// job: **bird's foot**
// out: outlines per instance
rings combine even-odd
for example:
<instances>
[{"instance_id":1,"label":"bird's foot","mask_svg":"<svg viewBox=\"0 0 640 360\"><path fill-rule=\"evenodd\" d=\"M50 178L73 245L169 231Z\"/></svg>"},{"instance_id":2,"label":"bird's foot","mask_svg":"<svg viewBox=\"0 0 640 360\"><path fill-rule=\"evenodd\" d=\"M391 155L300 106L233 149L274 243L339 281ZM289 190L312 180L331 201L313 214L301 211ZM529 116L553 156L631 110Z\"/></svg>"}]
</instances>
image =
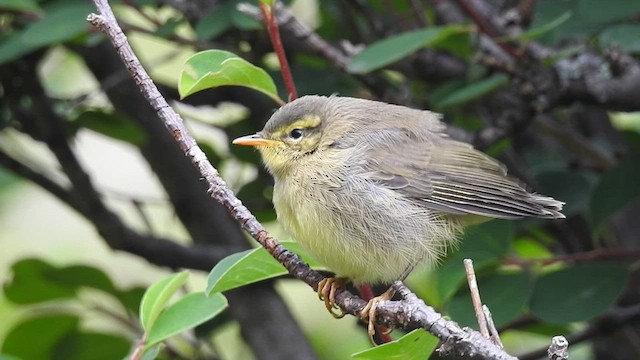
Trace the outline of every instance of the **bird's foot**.
<instances>
[{"instance_id":1,"label":"bird's foot","mask_svg":"<svg viewBox=\"0 0 640 360\"><path fill-rule=\"evenodd\" d=\"M345 316L345 312L336 304L335 299L336 294L337 290L344 287L345 283L345 278L331 277L321 280L318 284L317 292L320 300L324 301L325 307L331 314L334 318L339 319Z\"/></svg>"},{"instance_id":2,"label":"bird's foot","mask_svg":"<svg viewBox=\"0 0 640 360\"><path fill-rule=\"evenodd\" d=\"M369 323L367 329L371 341L375 344L373 337L376 333L375 328L375 323L377 307L378 303L382 301L387 301L392 299L396 291L391 287L382 294L373 298L367 303L363 309L360 314L361 319ZM385 336L389 334L393 329L386 329L381 335Z\"/></svg>"}]
</instances>

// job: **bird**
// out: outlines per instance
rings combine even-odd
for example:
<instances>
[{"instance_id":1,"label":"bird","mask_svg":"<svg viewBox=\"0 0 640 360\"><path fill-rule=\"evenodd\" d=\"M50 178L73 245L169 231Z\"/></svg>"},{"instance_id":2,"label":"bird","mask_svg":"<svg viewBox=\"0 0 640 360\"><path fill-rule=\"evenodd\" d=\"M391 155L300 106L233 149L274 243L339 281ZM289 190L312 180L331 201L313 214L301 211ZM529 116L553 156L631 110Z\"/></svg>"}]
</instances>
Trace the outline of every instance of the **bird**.
<instances>
[{"instance_id":1,"label":"bird","mask_svg":"<svg viewBox=\"0 0 640 360\"><path fill-rule=\"evenodd\" d=\"M335 292L349 280L356 286L364 284L388 284L405 279L412 270L425 264L435 265L457 241L467 226L492 219L519 219L529 217L552 219L564 218L562 212L563 202L530 191L517 179L509 175L504 165L465 142L456 140L447 135L445 124L438 113L366 99L336 96L307 95L287 103L274 112L261 131L233 140L232 144L256 147L261 155L264 165L274 178L273 202L279 223L310 256L337 274L320 282L317 290L327 309L337 318L345 315L336 311ZM361 318L367 322L370 336L374 333L375 310L378 302L391 299L394 290L390 288L385 293L370 300L361 313Z\"/></svg>"}]
</instances>

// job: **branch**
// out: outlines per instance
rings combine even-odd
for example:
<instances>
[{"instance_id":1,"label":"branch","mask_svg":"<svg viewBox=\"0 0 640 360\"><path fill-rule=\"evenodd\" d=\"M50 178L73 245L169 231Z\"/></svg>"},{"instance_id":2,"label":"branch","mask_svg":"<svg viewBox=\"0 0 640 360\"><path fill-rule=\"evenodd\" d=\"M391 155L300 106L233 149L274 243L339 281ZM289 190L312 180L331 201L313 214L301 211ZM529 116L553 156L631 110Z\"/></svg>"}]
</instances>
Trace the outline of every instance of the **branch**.
<instances>
[{"instance_id":1,"label":"branch","mask_svg":"<svg viewBox=\"0 0 640 360\"><path fill-rule=\"evenodd\" d=\"M263 16L263 20L267 27L270 39L279 61L284 82L288 92L288 101L292 101L298 98L291 72L281 40L277 21L276 21L273 13L274 9L262 0L259 0L259 5Z\"/></svg>"},{"instance_id":2,"label":"branch","mask_svg":"<svg viewBox=\"0 0 640 360\"><path fill-rule=\"evenodd\" d=\"M156 111L180 148L198 170L209 188L208 192L210 196L225 206L233 218L257 241L296 278L302 280L316 290L319 282L324 276L308 267L298 256L287 250L272 237L242 203L238 200L189 134L178 114L168 105L138 60L118 25L106 0L94 0L100 15L90 14L87 20L108 35L116 50L145 97ZM447 320L405 288L399 288L405 300L384 302L378 307L378 319L381 324L388 327L402 327L408 330L423 328L440 338L443 342L440 352L444 354L471 356L489 359L514 359L475 331L468 329L462 329L455 323ZM336 296L337 303L348 313L359 316L360 312L364 307L365 301L342 289Z\"/></svg>"}]
</instances>

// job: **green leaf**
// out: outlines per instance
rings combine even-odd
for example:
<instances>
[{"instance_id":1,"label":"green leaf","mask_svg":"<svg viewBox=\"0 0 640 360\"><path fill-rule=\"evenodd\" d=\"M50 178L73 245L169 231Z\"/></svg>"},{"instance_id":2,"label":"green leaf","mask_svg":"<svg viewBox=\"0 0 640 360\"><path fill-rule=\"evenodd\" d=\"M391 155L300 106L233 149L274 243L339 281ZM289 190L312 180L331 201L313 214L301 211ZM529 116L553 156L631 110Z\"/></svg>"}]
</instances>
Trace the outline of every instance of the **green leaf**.
<instances>
[{"instance_id":1,"label":"green leaf","mask_svg":"<svg viewBox=\"0 0 640 360\"><path fill-rule=\"evenodd\" d=\"M529 274L522 272L497 274L492 274L478 279L478 284L482 302L490 308L494 322L497 327L501 327L519 316L523 313L532 291L533 282ZM462 326L478 327L468 288L458 292L448 305L448 315Z\"/></svg>"},{"instance_id":2,"label":"green leaf","mask_svg":"<svg viewBox=\"0 0 640 360\"><path fill-rule=\"evenodd\" d=\"M416 329L397 340L356 353L351 356L355 359L378 360L418 360L429 359L429 355L433 353L438 343L438 339L428 333L423 329Z\"/></svg>"},{"instance_id":3,"label":"green leaf","mask_svg":"<svg viewBox=\"0 0 640 360\"><path fill-rule=\"evenodd\" d=\"M206 293L210 294L229 290L260 281L288 274L285 268L272 257L263 247L248 250L228 256L217 264L211 271L208 277L208 282ZM320 264L311 259L302 251L297 243L291 242L283 242L282 245L291 251L301 256L304 261L314 268L320 267Z\"/></svg>"},{"instance_id":4,"label":"green leaf","mask_svg":"<svg viewBox=\"0 0 640 360\"><path fill-rule=\"evenodd\" d=\"M511 241L515 235L515 231L514 222L509 220L492 220L487 222L467 228L461 240L459 250L459 254L465 258L472 258L468 255L486 254L480 258L477 257L473 259L475 263L486 258L491 259L500 258L506 254L510 250Z\"/></svg>"},{"instance_id":5,"label":"green leaf","mask_svg":"<svg viewBox=\"0 0 640 360\"><path fill-rule=\"evenodd\" d=\"M88 359L95 360L104 360L121 359L125 357L129 351L130 345L129 341L122 337L108 334L73 331L66 334L61 340L57 342L51 354L51 359L80 360Z\"/></svg>"},{"instance_id":6,"label":"green leaf","mask_svg":"<svg viewBox=\"0 0 640 360\"><path fill-rule=\"evenodd\" d=\"M533 315L548 323L557 324L580 321L587 321L601 314L614 304L624 289L628 278L628 271L622 266L611 263L599 263L595 262L583 264L546 274L538 279L535 285L531 300L530 308Z\"/></svg>"},{"instance_id":7,"label":"green leaf","mask_svg":"<svg viewBox=\"0 0 640 360\"><path fill-rule=\"evenodd\" d=\"M89 287L101 290L107 293L113 293L117 291L110 278L102 271L94 267L83 265L72 265L57 270L48 275L47 277L50 281L76 289L80 287Z\"/></svg>"},{"instance_id":8,"label":"green leaf","mask_svg":"<svg viewBox=\"0 0 640 360\"><path fill-rule=\"evenodd\" d=\"M588 207L589 198L593 188L593 181L584 173L576 171L558 170L551 170L539 174L536 179L540 186L539 191L544 194L566 203L562 211L565 216L569 217L586 211Z\"/></svg>"},{"instance_id":9,"label":"green leaf","mask_svg":"<svg viewBox=\"0 0 640 360\"><path fill-rule=\"evenodd\" d=\"M476 272L498 264L503 256L509 251L511 242L515 233L513 222L506 220L493 220L485 223L469 227L463 236L457 253L450 256L438 270L436 276L436 289L442 301L447 301L466 282L466 275L463 263L463 259L469 258L473 260Z\"/></svg>"},{"instance_id":10,"label":"green leaf","mask_svg":"<svg viewBox=\"0 0 640 360\"><path fill-rule=\"evenodd\" d=\"M219 50L206 50L193 55L187 60L181 74L178 86L179 92L182 98L206 89L230 85L247 87L261 92L267 95L279 103L284 103L277 94L277 90L272 78L262 69L253 65L245 60L230 52Z\"/></svg>"},{"instance_id":11,"label":"green leaf","mask_svg":"<svg viewBox=\"0 0 640 360\"><path fill-rule=\"evenodd\" d=\"M600 179L594 190L590 201L589 214L589 219L593 230L597 232L608 220L620 210L640 197L640 165L640 154L635 154L618 163L617 166L603 174Z\"/></svg>"},{"instance_id":12,"label":"green leaf","mask_svg":"<svg viewBox=\"0 0 640 360\"><path fill-rule=\"evenodd\" d=\"M144 330L148 332L153 326L156 320L165 307L169 300L186 281L189 276L189 271L182 271L157 282L147 289L140 304L140 320Z\"/></svg>"},{"instance_id":13,"label":"green leaf","mask_svg":"<svg viewBox=\"0 0 640 360\"><path fill-rule=\"evenodd\" d=\"M48 277L59 269L39 259L25 259L15 263L12 267L12 277L10 281L4 285L4 291L6 298L17 304L33 304L58 299L70 298L76 295L75 288L51 281L52 280Z\"/></svg>"},{"instance_id":14,"label":"green leaf","mask_svg":"<svg viewBox=\"0 0 640 360\"><path fill-rule=\"evenodd\" d=\"M125 308L133 313L138 313L142 299L147 289L143 287L134 287L126 290L119 290L113 294L120 302Z\"/></svg>"},{"instance_id":15,"label":"green leaf","mask_svg":"<svg viewBox=\"0 0 640 360\"><path fill-rule=\"evenodd\" d=\"M441 43L445 43L449 37L457 34L469 32L470 28L465 26L455 25L432 27L427 29L412 31L393 36L373 43L353 57L347 65L347 71L356 74L364 74L376 70L393 63L407 56L424 47L435 47Z\"/></svg>"},{"instance_id":16,"label":"green leaf","mask_svg":"<svg viewBox=\"0 0 640 360\"><path fill-rule=\"evenodd\" d=\"M613 46L617 46L621 49L628 52L635 53L640 52L640 25L632 24L621 24L621 25L609 27L599 35L600 43L600 47L605 48Z\"/></svg>"},{"instance_id":17,"label":"green leaf","mask_svg":"<svg viewBox=\"0 0 640 360\"><path fill-rule=\"evenodd\" d=\"M504 74L497 74L479 81L472 83L457 90L445 97L437 103L434 103L434 107L441 109L458 105L477 99L509 83L509 77Z\"/></svg>"},{"instance_id":18,"label":"green leaf","mask_svg":"<svg viewBox=\"0 0 640 360\"><path fill-rule=\"evenodd\" d=\"M218 293L211 296L206 296L204 292L198 292L189 294L168 307L160 314L148 333L146 347L147 349L164 340L174 335L194 327L211 319L227 308L228 304L226 299L222 294Z\"/></svg>"},{"instance_id":19,"label":"green leaf","mask_svg":"<svg viewBox=\"0 0 640 360\"><path fill-rule=\"evenodd\" d=\"M537 25L536 27L515 36L506 39L518 39L527 41L532 40L557 28L564 23L569 20L572 16L572 11L566 11L556 18L551 20L547 23L541 25Z\"/></svg>"},{"instance_id":20,"label":"green leaf","mask_svg":"<svg viewBox=\"0 0 640 360\"><path fill-rule=\"evenodd\" d=\"M66 315L46 315L26 320L18 324L11 329L4 339L1 351L2 353L12 355L24 359L50 359L50 356L56 344L67 334L74 331L78 327L79 320L76 316Z\"/></svg>"},{"instance_id":21,"label":"green leaf","mask_svg":"<svg viewBox=\"0 0 640 360\"><path fill-rule=\"evenodd\" d=\"M0 64L10 61L41 47L63 42L71 39L82 33L86 32L90 25L86 21L86 17L93 9L91 6L83 2L74 2L70 1L58 3L45 9L45 16L38 21L32 23L23 31L19 31L4 39L0 44Z\"/></svg>"},{"instance_id":22,"label":"green leaf","mask_svg":"<svg viewBox=\"0 0 640 360\"><path fill-rule=\"evenodd\" d=\"M232 14L236 3L231 2L216 7L199 20L195 28L196 35L200 39L210 39L216 37L228 29L232 24Z\"/></svg>"},{"instance_id":23,"label":"green leaf","mask_svg":"<svg viewBox=\"0 0 640 360\"><path fill-rule=\"evenodd\" d=\"M134 121L127 117L118 113L113 113L97 110L88 110L83 112L74 120L74 124L79 127L90 129L103 135L138 146L143 144L146 140L146 135L138 125Z\"/></svg>"},{"instance_id":24,"label":"green leaf","mask_svg":"<svg viewBox=\"0 0 640 360\"><path fill-rule=\"evenodd\" d=\"M0 0L0 8L4 11L8 10L18 12L31 12L38 13L42 11L38 6L37 2L33 0Z\"/></svg>"},{"instance_id":25,"label":"green leaf","mask_svg":"<svg viewBox=\"0 0 640 360\"><path fill-rule=\"evenodd\" d=\"M640 10L640 1L618 0L608 0L603 2L602 0L581 0L577 2L577 14L582 21L588 25L595 25L600 24L605 25L617 20L630 19L634 17Z\"/></svg>"}]
</instances>

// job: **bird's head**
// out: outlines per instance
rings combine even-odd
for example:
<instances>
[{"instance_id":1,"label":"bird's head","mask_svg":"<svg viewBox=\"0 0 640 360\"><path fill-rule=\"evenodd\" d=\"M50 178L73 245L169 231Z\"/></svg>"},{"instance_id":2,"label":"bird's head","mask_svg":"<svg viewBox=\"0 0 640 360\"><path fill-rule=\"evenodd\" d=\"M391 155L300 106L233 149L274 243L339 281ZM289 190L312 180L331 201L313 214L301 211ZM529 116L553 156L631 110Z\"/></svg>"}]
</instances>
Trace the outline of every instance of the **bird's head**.
<instances>
[{"instance_id":1,"label":"bird's head","mask_svg":"<svg viewBox=\"0 0 640 360\"><path fill-rule=\"evenodd\" d=\"M273 115L266 124L264 129L254 134L241 137L233 140L233 144L256 147L261 154L266 167L275 176L285 176L291 170L298 166L322 147L327 139L327 126L331 121L329 115L328 98L319 96L305 96L283 106L277 111Z\"/></svg>"}]
</instances>

